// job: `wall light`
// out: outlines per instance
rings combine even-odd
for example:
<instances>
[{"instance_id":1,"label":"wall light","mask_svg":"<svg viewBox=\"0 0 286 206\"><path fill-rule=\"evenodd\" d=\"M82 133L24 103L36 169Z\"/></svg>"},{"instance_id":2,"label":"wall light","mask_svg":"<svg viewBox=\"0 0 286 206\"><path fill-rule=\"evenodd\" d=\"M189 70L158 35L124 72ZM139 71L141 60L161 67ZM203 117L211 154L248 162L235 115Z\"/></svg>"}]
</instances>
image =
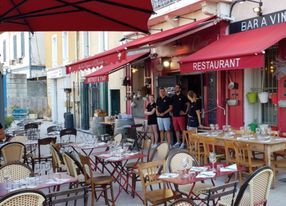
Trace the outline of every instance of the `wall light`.
<instances>
[{"instance_id":1,"label":"wall light","mask_svg":"<svg viewBox=\"0 0 286 206\"><path fill-rule=\"evenodd\" d=\"M170 68L171 64L171 59L168 57L164 57L160 60L162 61L162 66L165 68Z\"/></svg>"},{"instance_id":2,"label":"wall light","mask_svg":"<svg viewBox=\"0 0 286 206\"><path fill-rule=\"evenodd\" d=\"M258 4L258 6L254 8L253 9L254 12L259 16L263 15L262 14L262 8L260 8L264 5L263 4L262 0L257 1L255 0L238 0L234 1L231 5L230 10L230 12L229 16L231 17L233 8L237 3L243 3L247 1L250 2Z\"/></svg>"},{"instance_id":3,"label":"wall light","mask_svg":"<svg viewBox=\"0 0 286 206\"><path fill-rule=\"evenodd\" d=\"M132 72L133 74L139 71L138 70L137 68L136 68L132 68Z\"/></svg>"}]
</instances>

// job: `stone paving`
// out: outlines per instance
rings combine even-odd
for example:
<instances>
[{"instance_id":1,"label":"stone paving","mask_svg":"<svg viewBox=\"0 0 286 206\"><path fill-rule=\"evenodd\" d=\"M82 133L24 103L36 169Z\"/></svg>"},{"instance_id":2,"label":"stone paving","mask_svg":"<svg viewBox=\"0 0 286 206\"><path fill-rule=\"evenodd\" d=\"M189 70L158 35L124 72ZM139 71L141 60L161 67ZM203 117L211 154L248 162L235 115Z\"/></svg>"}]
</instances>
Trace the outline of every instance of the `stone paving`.
<instances>
[{"instance_id":1,"label":"stone paving","mask_svg":"<svg viewBox=\"0 0 286 206\"><path fill-rule=\"evenodd\" d=\"M286 181L286 170L284 171L279 172L276 184L276 188L275 189L271 189L270 194L269 201L267 205L272 206L285 206L286 204L286 197L285 193L286 189L286 182L279 181L284 178L285 178ZM130 195L125 193L123 191L116 202L116 206L132 206L143 205L143 204L139 198L135 198L133 199ZM46 128L51 125L52 125L52 122L44 121L40 128L41 130L41 137L44 137L46 134ZM83 138L89 134L82 132L80 132L79 130L78 136ZM137 183L137 188L138 192L142 194L142 192L140 182ZM114 182L114 186L115 194L118 190L118 185ZM97 205L104 205L104 204L103 200L99 200L96 204ZM79 206L83 205L83 203L78 201L77 205ZM222 179L217 181L222 183ZM72 205L74 204L69 204Z\"/></svg>"}]
</instances>

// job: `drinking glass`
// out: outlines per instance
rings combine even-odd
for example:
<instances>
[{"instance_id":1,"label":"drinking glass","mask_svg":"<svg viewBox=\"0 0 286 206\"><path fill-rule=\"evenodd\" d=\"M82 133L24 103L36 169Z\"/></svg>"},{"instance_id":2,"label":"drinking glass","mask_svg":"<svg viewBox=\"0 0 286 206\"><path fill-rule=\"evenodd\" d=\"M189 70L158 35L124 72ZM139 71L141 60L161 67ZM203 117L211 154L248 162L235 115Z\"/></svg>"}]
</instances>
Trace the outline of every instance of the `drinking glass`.
<instances>
[{"instance_id":1,"label":"drinking glass","mask_svg":"<svg viewBox=\"0 0 286 206\"><path fill-rule=\"evenodd\" d=\"M215 130L218 131L219 129L219 125L217 124L215 124Z\"/></svg>"},{"instance_id":2,"label":"drinking glass","mask_svg":"<svg viewBox=\"0 0 286 206\"><path fill-rule=\"evenodd\" d=\"M211 131L213 132L215 129L215 125L214 124L210 124Z\"/></svg>"},{"instance_id":3,"label":"drinking glass","mask_svg":"<svg viewBox=\"0 0 286 206\"><path fill-rule=\"evenodd\" d=\"M272 130L271 126L268 126L267 129L267 135L271 137L272 135Z\"/></svg>"},{"instance_id":4,"label":"drinking glass","mask_svg":"<svg viewBox=\"0 0 286 206\"><path fill-rule=\"evenodd\" d=\"M241 135L244 135L245 133L245 128L244 127L240 127L240 131Z\"/></svg>"},{"instance_id":5,"label":"drinking glass","mask_svg":"<svg viewBox=\"0 0 286 206\"><path fill-rule=\"evenodd\" d=\"M187 174L187 170L190 165L190 159L188 157L184 157L181 161L181 166L184 168L183 172L184 170L184 178Z\"/></svg>"},{"instance_id":6,"label":"drinking glass","mask_svg":"<svg viewBox=\"0 0 286 206\"><path fill-rule=\"evenodd\" d=\"M215 171L215 166L214 165L216 162L217 158L216 157L216 153L214 152L210 152L209 156L209 160L212 165L212 170Z\"/></svg>"},{"instance_id":7,"label":"drinking glass","mask_svg":"<svg viewBox=\"0 0 286 206\"><path fill-rule=\"evenodd\" d=\"M46 170L46 163L45 162L41 162L40 167L40 172L41 176L44 176L46 173L45 174Z\"/></svg>"},{"instance_id":8,"label":"drinking glass","mask_svg":"<svg viewBox=\"0 0 286 206\"><path fill-rule=\"evenodd\" d=\"M50 173L51 175L51 166L50 162L46 162L45 167L45 173L49 175Z\"/></svg>"},{"instance_id":9,"label":"drinking glass","mask_svg":"<svg viewBox=\"0 0 286 206\"><path fill-rule=\"evenodd\" d=\"M227 132L227 126L225 125L222 126L223 132Z\"/></svg>"},{"instance_id":10,"label":"drinking glass","mask_svg":"<svg viewBox=\"0 0 286 206\"><path fill-rule=\"evenodd\" d=\"M259 136L261 133L261 129L260 128L256 128L256 136Z\"/></svg>"},{"instance_id":11,"label":"drinking glass","mask_svg":"<svg viewBox=\"0 0 286 206\"><path fill-rule=\"evenodd\" d=\"M3 175L4 181L6 184L7 190L10 190L11 188L11 184L10 183L11 179L11 175L9 170L8 169L4 169L3 171Z\"/></svg>"}]
</instances>

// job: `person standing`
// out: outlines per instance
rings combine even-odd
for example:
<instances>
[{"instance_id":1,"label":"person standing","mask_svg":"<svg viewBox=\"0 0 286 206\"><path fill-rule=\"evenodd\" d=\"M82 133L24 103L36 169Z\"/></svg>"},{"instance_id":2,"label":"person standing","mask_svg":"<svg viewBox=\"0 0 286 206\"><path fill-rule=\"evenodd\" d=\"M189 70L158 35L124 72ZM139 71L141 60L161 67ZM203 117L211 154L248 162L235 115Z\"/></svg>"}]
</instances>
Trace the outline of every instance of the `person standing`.
<instances>
[{"instance_id":1,"label":"person standing","mask_svg":"<svg viewBox=\"0 0 286 206\"><path fill-rule=\"evenodd\" d=\"M171 140L170 127L171 123L170 116L170 112L172 111L172 107L171 98L170 98L166 95L166 91L165 88L161 87L159 92L160 96L157 99L156 103L156 107L157 121L160 133L160 139L161 143L163 141L165 136L165 131L166 133L167 141L170 146L171 144Z\"/></svg>"},{"instance_id":2,"label":"person standing","mask_svg":"<svg viewBox=\"0 0 286 206\"><path fill-rule=\"evenodd\" d=\"M153 146L156 146L158 141L158 134L157 123L156 106L154 95L149 95L148 97L149 101L146 107L144 114L148 116L147 118L148 120L148 131L151 131L151 135L152 141Z\"/></svg>"},{"instance_id":3,"label":"person standing","mask_svg":"<svg viewBox=\"0 0 286 206\"><path fill-rule=\"evenodd\" d=\"M190 104L188 112L187 111L188 117L187 126L187 130L197 130L198 127L202 127L201 118L201 108L197 100L197 96L195 92L191 90L190 89L187 96L190 102Z\"/></svg>"},{"instance_id":4,"label":"person standing","mask_svg":"<svg viewBox=\"0 0 286 206\"><path fill-rule=\"evenodd\" d=\"M189 104L186 96L181 93L182 87L181 89L181 85L177 84L175 86L175 94L172 98L173 116L172 121L174 130L176 134L177 143L172 147L178 148L182 148L182 150L185 146L184 141L182 138L182 131L186 129L186 115L188 110Z\"/></svg>"}]
</instances>

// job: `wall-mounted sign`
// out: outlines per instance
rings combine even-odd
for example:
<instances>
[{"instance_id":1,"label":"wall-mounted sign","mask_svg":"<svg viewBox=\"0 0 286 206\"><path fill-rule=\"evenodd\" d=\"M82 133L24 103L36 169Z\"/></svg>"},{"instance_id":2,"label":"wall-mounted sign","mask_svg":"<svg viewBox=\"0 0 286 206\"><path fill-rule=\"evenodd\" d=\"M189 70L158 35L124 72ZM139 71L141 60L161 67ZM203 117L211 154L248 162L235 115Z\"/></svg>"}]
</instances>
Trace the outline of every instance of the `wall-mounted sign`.
<instances>
[{"instance_id":1,"label":"wall-mounted sign","mask_svg":"<svg viewBox=\"0 0 286 206\"><path fill-rule=\"evenodd\" d=\"M280 11L264 15L260 17L256 17L254 18L248 19L230 24L229 31L230 34L241 32L245 31L259 28L274 25L274 24L285 23L286 21L286 10L281 10L283 11Z\"/></svg>"}]
</instances>

